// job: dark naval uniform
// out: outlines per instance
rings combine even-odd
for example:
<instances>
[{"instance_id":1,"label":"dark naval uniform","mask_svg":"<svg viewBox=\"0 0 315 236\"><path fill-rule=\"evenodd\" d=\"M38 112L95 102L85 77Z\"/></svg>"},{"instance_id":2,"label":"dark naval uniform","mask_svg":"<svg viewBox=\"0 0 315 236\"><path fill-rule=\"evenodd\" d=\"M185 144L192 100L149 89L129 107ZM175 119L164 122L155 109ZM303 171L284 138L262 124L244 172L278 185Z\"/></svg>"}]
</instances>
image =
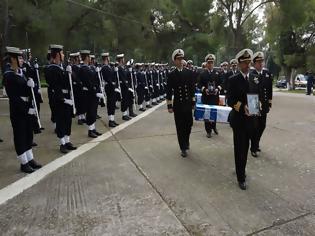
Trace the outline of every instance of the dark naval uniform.
<instances>
[{"instance_id":1,"label":"dark naval uniform","mask_svg":"<svg viewBox=\"0 0 315 236\"><path fill-rule=\"evenodd\" d=\"M210 71L206 69L200 74L199 87L202 92L202 97L201 99L203 104L212 105L218 105L219 103L219 91L218 86L220 85L219 74L218 72L214 70ZM205 120L205 129L209 138L213 129L216 133L217 132L216 127L216 122L207 120ZM208 90L208 95L206 91L206 90Z\"/></svg>"},{"instance_id":2,"label":"dark naval uniform","mask_svg":"<svg viewBox=\"0 0 315 236\"><path fill-rule=\"evenodd\" d=\"M237 179L240 184L245 182L246 175L245 171L246 167L248 151L249 147L249 141L255 128L255 121L258 117L246 116L244 108L247 103L247 94L252 93L258 93L258 85L256 83L252 74L249 74L245 76L241 73L239 73L229 78L228 88L227 93L227 102L230 107L232 107L232 110L229 115L229 121L231 126L233 130L234 150L235 162L236 169Z\"/></svg>"},{"instance_id":3,"label":"dark naval uniform","mask_svg":"<svg viewBox=\"0 0 315 236\"><path fill-rule=\"evenodd\" d=\"M175 69L169 73L167 81L167 99L168 109L173 109L178 140L180 148L183 151L188 150L190 145L189 139L193 122L192 111L195 105L194 83L193 79L192 71L184 68L183 70ZM172 98L174 94L174 100Z\"/></svg>"},{"instance_id":4,"label":"dark naval uniform","mask_svg":"<svg viewBox=\"0 0 315 236\"><path fill-rule=\"evenodd\" d=\"M260 115L258 118L258 127L251 140L251 151L254 152L260 151L260 147L259 146L260 140L266 127L267 114L268 114L272 105L273 89L273 80L272 76L269 72L268 70L264 69L260 72L256 71L258 70L253 70L252 73L254 77L258 79L259 83L259 92L258 92L261 105L260 111Z\"/></svg>"},{"instance_id":5,"label":"dark naval uniform","mask_svg":"<svg viewBox=\"0 0 315 236\"><path fill-rule=\"evenodd\" d=\"M101 73L104 81L105 83L105 91L107 99L107 112L108 116L115 115L116 100L116 96L115 91L117 85L116 83L113 69L108 65L103 65L101 69Z\"/></svg>"}]
</instances>

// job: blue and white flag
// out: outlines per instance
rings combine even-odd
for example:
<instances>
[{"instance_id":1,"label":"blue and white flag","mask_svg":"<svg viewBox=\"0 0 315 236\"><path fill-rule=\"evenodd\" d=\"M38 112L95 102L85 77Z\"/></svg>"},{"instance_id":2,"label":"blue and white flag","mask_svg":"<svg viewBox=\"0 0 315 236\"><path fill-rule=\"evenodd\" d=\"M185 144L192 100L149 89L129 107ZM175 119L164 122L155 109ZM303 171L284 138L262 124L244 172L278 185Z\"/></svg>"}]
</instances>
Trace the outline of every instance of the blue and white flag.
<instances>
[{"instance_id":1,"label":"blue and white flag","mask_svg":"<svg viewBox=\"0 0 315 236\"><path fill-rule=\"evenodd\" d=\"M206 120L215 121L221 123L228 123L228 118L229 114L232 109L233 108L222 106L206 105L202 104L198 104L196 105L195 114L195 120L200 121Z\"/></svg>"}]
</instances>

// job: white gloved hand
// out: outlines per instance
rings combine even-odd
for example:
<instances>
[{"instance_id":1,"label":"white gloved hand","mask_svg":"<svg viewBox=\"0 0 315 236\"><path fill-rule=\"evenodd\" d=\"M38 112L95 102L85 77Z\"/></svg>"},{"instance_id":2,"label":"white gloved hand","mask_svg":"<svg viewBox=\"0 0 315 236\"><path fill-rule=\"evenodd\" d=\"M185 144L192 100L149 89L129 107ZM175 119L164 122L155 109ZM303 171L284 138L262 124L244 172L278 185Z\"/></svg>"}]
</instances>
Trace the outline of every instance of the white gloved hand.
<instances>
[{"instance_id":1,"label":"white gloved hand","mask_svg":"<svg viewBox=\"0 0 315 236\"><path fill-rule=\"evenodd\" d=\"M120 93L121 93L119 89L117 88L116 87L115 92Z\"/></svg>"},{"instance_id":2,"label":"white gloved hand","mask_svg":"<svg viewBox=\"0 0 315 236\"><path fill-rule=\"evenodd\" d=\"M64 99L64 103L68 105L73 106L73 101L70 99Z\"/></svg>"},{"instance_id":3,"label":"white gloved hand","mask_svg":"<svg viewBox=\"0 0 315 236\"><path fill-rule=\"evenodd\" d=\"M220 86L218 86L218 89L221 90L223 88Z\"/></svg>"},{"instance_id":4,"label":"white gloved hand","mask_svg":"<svg viewBox=\"0 0 315 236\"><path fill-rule=\"evenodd\" d=\"M134 90L130 88L128 90L133 93L134 93Z\"/></svg>"},{"instance_id":5,"label":"white gloved hand","mask_svg":"<svg viewBox=\"0 0 315 236\"><path fill-rule=\"evenodd\" d=\"M132 72L132 68L129 68L129 72Z\"/></svg>"},{"instance_id":6,"label":"white gloved hand","mask_svg":"<svg viewBox=\"0 0 315 236\"><path fill-rule=\"evenodd\" d=\"M68 73L72 73L72 68L69 64L66 68L66 70Z\"/></svg>"},{"instance_id":7,"label":"white gloved hand","mask_svg":"<svg viewBox=\"0 0 315 236\"><path fill-rule=\"evenodd\" d=\"M104 99L104 95L101 93L96 93L96 97L99 98Z\"/></svg>"},{"instance_id":8,"label":"white gloved hand","mask_svg":"<svg viewBox=\"0 0 315 236\"><path fill-rule=\"evenodd\" d=\"M41 89L38 89L38 94L41 94Z\"/></svg>"},{"instance_id":9,"label":"white gloved hand","mask_svg":"<svg viewBox=\"0 0 315 236\"><path fill-rule=\"evenodd\" d=\"M38 69L39 67L38 63L37 62L34 66L35 69Z\"/></svg>"},{"instance_id":10,"label":"white gloved hand","mask_svg":"<svg viewBox=\"0 0 315 236\"><path fill-rule=\"evenodd\" d=\"M31 77L27 82L27 86L33 88L35 87L35 84L33 79Z\"/></svg>"},{"instance_id":11,"label":"white gloved hand","mask_svg":"<svg viewBox=\"0 0 315 236\"><path fill-rule=\"evenodd\" d=\"M97 73L101 71L100 67L96 67L96 71Z\"/></svg>"},{"instance_id":12,"label":"white gloved hand","mask_svg":"<svg viewBox=\"0 0 315 236\"><path fill-rule=\"evenodd\" d=\"M29 108L28 113L30 115L36 115L36 110L33 108Z\"/></svg>"},{"instance_id":13,"label":"white gloved hand","mask_svg":"<svg viewBox=\"0 0 315 236\"><path fill-rule=\"evenodd\" d=\"M146 91L148 88L149 87L145 87Z\"/></svg>"},{"instance_id":14,"label":"white gloved hand","mask_svg":"<svg viewBox=\"0 0 315 236\"><path fill-rule=\"evenodd\" d=\"M115 67L114 70L116 72L118 72L118 67Z\"/></svg>"}]
</instances>

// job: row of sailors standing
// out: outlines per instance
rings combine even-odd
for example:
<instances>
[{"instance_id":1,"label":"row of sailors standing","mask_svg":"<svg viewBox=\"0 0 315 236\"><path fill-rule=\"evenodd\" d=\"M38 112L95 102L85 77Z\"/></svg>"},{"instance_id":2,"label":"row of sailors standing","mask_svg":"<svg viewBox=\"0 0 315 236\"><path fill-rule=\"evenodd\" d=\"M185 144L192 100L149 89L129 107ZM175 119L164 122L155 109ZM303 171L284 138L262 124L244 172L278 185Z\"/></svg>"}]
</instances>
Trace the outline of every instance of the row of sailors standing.
<instances>
[{"instance_id":1,"label":"row of sailors standing","mask_svg":"<svg viewBox=\"0 0 315 236\"><path fill-rule=\"evenodd\" d=\"M59 149L61 153L66 153L77 148L70 142L72 119L77 116L79 125L87 124L88 137L95 138L102 134L97 131L96 124L98 106L104 107L106 103L109 123L108 127L115 127L119 124L115 121L116 102L120 101L121 105L122 119L127 121L137 116L135 108L142 112L165 100L166 80L168 73L167 64L143 63L133 63L133 59L126 64L124 54L116 55L116 63L111 63L109 53L101 53L102 64L98 64L89 50L82 50L78 53L70 53L70 62L66 67L63 46L54 44L49 46L47 57L48 63L44 68L44 74L48 87L48 98L51 111L51 120L55 126L55 132L60 143ZM40 105L43 101L41 94L40 81L37 63L33 64L23 58L23 51L14 47L6 47L7 62L4 69L4 84L9 98L11 123L13 128L15 148L21 164L21 172L31 173L42 166L34 160L32 151L33 141L33 133L39 133L43 129L40 123Z\"/></svg>"}]
</instances>

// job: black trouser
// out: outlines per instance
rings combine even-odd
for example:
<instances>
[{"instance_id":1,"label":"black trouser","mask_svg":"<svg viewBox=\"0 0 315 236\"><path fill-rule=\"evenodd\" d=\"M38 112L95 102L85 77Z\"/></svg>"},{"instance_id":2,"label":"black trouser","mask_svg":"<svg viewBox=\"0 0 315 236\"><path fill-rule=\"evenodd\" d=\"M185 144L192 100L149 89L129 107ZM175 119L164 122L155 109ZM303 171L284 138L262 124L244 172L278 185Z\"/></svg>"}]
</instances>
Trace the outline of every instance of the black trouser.
<instances>
[{"instance_id":1,"label":"black trouser","mask_svg":"<svg viewBox=\"0 0 315 236\"><path fill-rule=\"evenodd\" d=\"M209 133L213 132L211 131L215 129L216 129L216 122L214 121L205 120L204 123L206 132Z\"/></svg>"},{"instance_id":2,"label":"black trouser","mask_svg":"<svg viewBox=\"0 0 315 236\"><path fill-rule=\"evenodd\" d=\"M107 99L107 114L110 115L115 115L116 101L116 92L113 90L115 89L108 86L105 86L105 91Z\"/></svg>"},{"instance_id":3,"label":"black trouser","mask_svg":"<svg viewBox=\"0 0 315 236\"><path fill-rule=\"evenodd\" d=\"M192 111L184 112L182 112L174 111L174 116L177 133L178 142L181 150L187 150L190 144L189 141L191 130L193 123Z\"/></svg>"},{"instance_id":4,"label":"black trouser","mask_svg":"<svg viewBox=\"0 0 315 236\"><path fill-rule=\"evenodd\" d=\"M145 98L145 102L150 102L150 94L149 89L145 89L144 94Z\"/></svg>"},{"instance_id":5,"label":"black trouser","mask_svg":"<svg viewBox=\"0 0 315 236\"><path fill-rule=\"evenodd\" d=\"M256 118L256 123L253 124L255 125L254 130L251 139L251 150L252 152L256 152L259 149L260 145L259 146L260 140L266 127L266 124L267 114L262 114L262 115Z\"/></svg>"},{"instance_id":6,"label":"black trouser","mask_svg":"<svg viewBox=\"0 0 315 236\"><path fill-rule=\"evenodd\" d=\"M73 88L74 98L74 102L76 109L77 114L75 115L79 115L80 114L79 111L81 112L82 110L80 106L81 106L82 102L81 93L82 95L82 88L80 86L76 85L74 85Z\"/></svg>"},{"instance_id":7,"label":"black trouser","mask_svg":"<svg viewBox=\"0 0 315 236\"><path fill-rule=\"evenodd\" d=\"M307 95L310 95L312 91L311 90L313 86L312 82L307 82Z\"/></svg>"},{"instance_id":8,"label":"black trouser","mask_svg":"<svg viewBox=\"0 0 315 236\"><path fill-rule=\"evenodd\" d=\"M248 156L249 142L253 134L255 121L252 117L247 117L240 119L232 125L233 132L234 150L235 164L237 179L240 182L244 182L245 180L247 157Z\"/></svg>"},{"instance_id":9,"label":"black trouser","mask_svg":"<svg viewBox=\"0 0 315 236\"><path fill-rule=\"evenodd\" d=\"M129 93L128 89L122 89L122 93L121 106L121 111L123 112L127 111L128 108L130 104Z\"/></svg>"},{"instance_id":10,"label":"black trouser","mask_svg":"<svg viewBox=\"0 0 315 236\"><path fill-rule=\"evenodd\" d=\"M31 149L32 148L33 138L33 137L32 116L28 115L25 115L17 114L15 115L11 115L10 118L13 130L14 142L15 149L18 156Z\"/></svg>"},{"instance_id":11,"label":"black trouser","mask_svg":"<svg viewBox=\"0 0 315 236\"><path fill-rule=\"evenodd\" d=\"M62 138L65 136L70 136L71 134L72 114L73 110L72 106L66 104L60 103L59 103L57 104L56 105L55 115L56 119L56 133L58 138Z\"/></svg>"},{"instance_id":12,"label":"black trouser","mask_svg":"<svg viewBox=\"0 0 315 236\"><path fill-rule=\"evenodd\" d=\"M87 102L86 120L86 124L89 126L94 124L96 121L97 111L99 100L94 93L90 93L92 94L88 94L87 99L88 99Z\"/></svg>"},{"instance_id":13,"label":"black trouser","mask_svg":"<svg viewBox=\"0 0 315 236\"><path fill-rule=\"evenodd\" d=\"M81 93L78 97L78 101L76 109L77 109L77 113L78 115L82 115L87 113L88 106L90 105L89 102L89 95L88 91L84 90L83 89Z\"/></svg>"},{"instance_id":14,"label":"black trouser","mask_svg":"<svg viewBox=\"0 0 315 236\"><path fill-rule=\"evenodd\" d=\"M142 105L144 101L145 97L145 91L144 87L138 86L137 89L137 99L138 97L137 101L138 99L137 103L138 105Z\"/></svg>"}]
</instances>

